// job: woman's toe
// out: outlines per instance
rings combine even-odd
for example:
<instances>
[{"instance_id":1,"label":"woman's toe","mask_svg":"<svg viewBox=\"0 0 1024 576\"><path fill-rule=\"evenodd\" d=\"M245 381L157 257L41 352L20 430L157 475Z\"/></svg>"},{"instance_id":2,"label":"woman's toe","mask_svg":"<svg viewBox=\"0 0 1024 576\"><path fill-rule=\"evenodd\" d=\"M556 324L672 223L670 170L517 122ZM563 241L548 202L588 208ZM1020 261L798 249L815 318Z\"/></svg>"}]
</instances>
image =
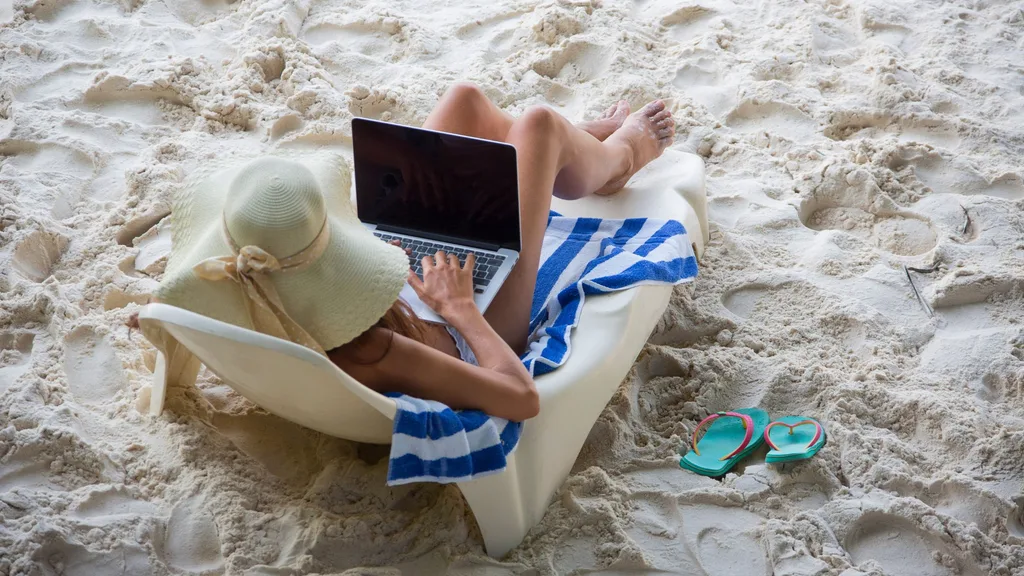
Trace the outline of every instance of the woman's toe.
<instances>
[{"instance_id":1,"label":"woman's toe","mask_svg":"<svg viewBox=\"0 0 1024 576\"><path fill-rule=\"evenodd\" d=\"M665 103L661 100L656 100L649 103L645 106L643 111L645 115L652 117L656 115L665 109Z\"/></svg>"}]
</instances>

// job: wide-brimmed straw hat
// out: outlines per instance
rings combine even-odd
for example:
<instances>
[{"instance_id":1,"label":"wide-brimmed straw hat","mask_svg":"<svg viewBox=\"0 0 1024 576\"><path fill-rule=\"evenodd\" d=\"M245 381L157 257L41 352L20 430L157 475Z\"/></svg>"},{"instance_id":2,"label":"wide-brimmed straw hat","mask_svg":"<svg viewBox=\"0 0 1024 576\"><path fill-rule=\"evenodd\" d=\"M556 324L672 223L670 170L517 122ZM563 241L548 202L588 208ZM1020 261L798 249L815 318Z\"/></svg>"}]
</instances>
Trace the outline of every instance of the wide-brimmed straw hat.
<instances>
[{"instance_id":1,"label":"wide-brimmed straw hat","mask_svg":"<svg viewBox=\"0 0 1024 576\"><path fill-rule=\"evenodd\" d=\"M345 160L333 154L308 152L302 155L276 154L249 161L223 162L203 168L192 175L174 198L171 217L172 249L163 279L156 295L159 300L219 320L296 342L322 353L349 342L376 323L398 298L409 271L408 258L402 249L379 240L358 221L349 196L351 179Z\"/></svg>"}]
</instances>

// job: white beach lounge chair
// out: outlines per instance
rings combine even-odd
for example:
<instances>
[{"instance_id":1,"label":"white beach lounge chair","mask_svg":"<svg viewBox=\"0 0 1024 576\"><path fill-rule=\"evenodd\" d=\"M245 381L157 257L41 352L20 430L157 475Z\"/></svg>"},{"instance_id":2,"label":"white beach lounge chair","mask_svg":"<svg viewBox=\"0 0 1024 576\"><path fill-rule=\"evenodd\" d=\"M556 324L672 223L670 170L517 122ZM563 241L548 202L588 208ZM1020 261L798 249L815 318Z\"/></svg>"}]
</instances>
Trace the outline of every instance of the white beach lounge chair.
<instances>
[{"instance_id":1,"label":"white beach lounge chair","mask_svg":"<svg viewBox=\"0 0 1024 576\"><path fill-rule=\"evenodd\" d=\"M527 531L540 520L553 495L566 478L592 426L633 363L666 308L672 288L656 284L588 298L574 337L572 355L562 367L535 380L541 398L541 413L524 425L522 437L504 472L458 485L479 524L488 554L499 558L521 542ZM150 304L139 313L142 326L163 327L164 342L155 342L159 352L150 405L151 415L161 414L168 386L193 386L201 362L243 396L276 415L324 433L356 441L385 444L391 440L395 403L355 381L327 360L305 347L162 304ZM567 202L556 200L552 208L565 215L616 218L639 216L678 219L685 224L699 258L708 239L703 161L695 155L669 151L635 177L630 186L617 195Z\"/></svg>"}]
</instances>

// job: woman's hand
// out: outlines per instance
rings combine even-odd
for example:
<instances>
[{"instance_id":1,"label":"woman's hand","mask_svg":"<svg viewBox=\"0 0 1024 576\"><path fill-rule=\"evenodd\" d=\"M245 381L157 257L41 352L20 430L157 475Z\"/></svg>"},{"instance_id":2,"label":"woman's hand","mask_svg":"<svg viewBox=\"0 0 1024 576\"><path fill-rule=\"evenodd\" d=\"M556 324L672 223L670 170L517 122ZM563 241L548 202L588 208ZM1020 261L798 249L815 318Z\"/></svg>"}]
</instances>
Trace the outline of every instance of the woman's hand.
<instances>
[{"instance_id":1,"label":"woman's hand","mask_svg":"<svg viewBox=\"0 0 1024 576\"><path fill-rule=\"evenodd\" d=\"M473 254L468 255L465 263L461 265L456 255L439 251L433 256L425 256L422 260L423 277L422 281L413 271L409 273L408 282L423 302L447 320L451 322L451 316L468 307L475 308L474 300L473 273L475 258Z\"/></svg>"}]
</instances>

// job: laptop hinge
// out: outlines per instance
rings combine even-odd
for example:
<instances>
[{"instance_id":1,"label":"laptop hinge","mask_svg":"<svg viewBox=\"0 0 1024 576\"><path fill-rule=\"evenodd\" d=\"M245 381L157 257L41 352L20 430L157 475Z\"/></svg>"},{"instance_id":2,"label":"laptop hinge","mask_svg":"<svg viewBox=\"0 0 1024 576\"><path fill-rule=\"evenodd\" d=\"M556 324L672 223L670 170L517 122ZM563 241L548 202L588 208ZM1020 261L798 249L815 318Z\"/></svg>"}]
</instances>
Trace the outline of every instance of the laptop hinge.
<instances>
[{"instance_id":1,"label":"laptop hinge","mask_svg":"<svg viewBox=\"0 0 1024 576\"><path fill-rule=\"evenodd\" d=\"M501 248L499 245L476 241L468 239L449 236L383 224L378 224L375 229L377 231L395 233L418 237L444 243L458 244L475 248L497 252Z\"/></svg>"}]
</instances>

